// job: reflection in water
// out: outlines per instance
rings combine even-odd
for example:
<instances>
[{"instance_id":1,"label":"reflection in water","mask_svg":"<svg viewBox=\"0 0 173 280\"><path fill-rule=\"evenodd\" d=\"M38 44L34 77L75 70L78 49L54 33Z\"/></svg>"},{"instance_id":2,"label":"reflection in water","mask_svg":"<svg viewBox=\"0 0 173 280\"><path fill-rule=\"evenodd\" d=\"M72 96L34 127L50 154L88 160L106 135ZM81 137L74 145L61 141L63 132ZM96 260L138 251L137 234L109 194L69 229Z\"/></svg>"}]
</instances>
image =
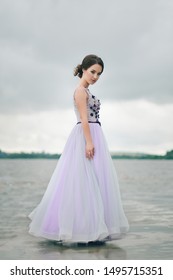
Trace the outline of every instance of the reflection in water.
<instances>
[{"instance_id":1,"label":"reflection in water","mask_svg":"<svg viewBox=\"0 0 173 280\"><path fill-rule=\"evenodd\" d=\"M87 245L83 244L75 244L77 243L66 245L62 245L62 244L55 241L42 241L37 244L41 247L40 248L39 252L42 257L42 259L62 259L60 260L66 259L70 260L85 259L85 260L98 259L102 260L107 259L117 260L120 259L126 259L126 251L112 243L92 244Z\"/></svg>"}]
</instances>

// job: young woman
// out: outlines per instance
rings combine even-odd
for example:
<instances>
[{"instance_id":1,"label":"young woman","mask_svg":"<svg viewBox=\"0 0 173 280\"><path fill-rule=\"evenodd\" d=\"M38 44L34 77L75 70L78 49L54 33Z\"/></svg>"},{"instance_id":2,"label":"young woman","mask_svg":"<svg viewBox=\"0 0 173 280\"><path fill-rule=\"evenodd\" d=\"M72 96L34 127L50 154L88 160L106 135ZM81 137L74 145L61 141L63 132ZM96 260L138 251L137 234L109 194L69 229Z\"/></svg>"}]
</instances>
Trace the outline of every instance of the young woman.
<instances>
[{"instance_id":1,"label":"young woman","mask_svg":"<svg viewBox=\"0 0 173 280\"><path fill-rule=\"evenodd\" d=\"M63 242L72 242L87 243L97 241L108 241L119 238L129 230L128 222L123 210L117 178L115 169L104 137L99 119L100 101L96 96L92 95L88 87L97 82L104 69L103 60L95 55L88 55L83 59L82 63L75 68L74 75L80 78L79 83L74 92L74 107L77 119L77 123L73 129L68 139L63 152L60 158L44 195L40 203L29 216L32 220L29 232L34 235Z\"/></svg>"}]
</instances>

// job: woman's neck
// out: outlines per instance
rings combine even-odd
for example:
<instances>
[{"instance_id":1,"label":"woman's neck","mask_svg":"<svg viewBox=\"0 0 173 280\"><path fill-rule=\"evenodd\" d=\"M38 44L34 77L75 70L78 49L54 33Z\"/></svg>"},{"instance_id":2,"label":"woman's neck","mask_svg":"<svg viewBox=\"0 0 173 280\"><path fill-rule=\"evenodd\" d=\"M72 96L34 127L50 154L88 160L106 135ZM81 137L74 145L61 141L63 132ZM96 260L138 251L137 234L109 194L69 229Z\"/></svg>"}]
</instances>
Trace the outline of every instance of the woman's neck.
<instances>
[{"instance_id":1,"label":"woman's neck","mask_svg":"<svg viewBox=\"0 0 173 280\"><path fill-rule=\"evenodd\" d=\"M82 77L79 83L79 86L81 86L85 88L88 88L89 87L89 83L87 83L84 79L83 81Z\"/></svg>"}]
</instances>

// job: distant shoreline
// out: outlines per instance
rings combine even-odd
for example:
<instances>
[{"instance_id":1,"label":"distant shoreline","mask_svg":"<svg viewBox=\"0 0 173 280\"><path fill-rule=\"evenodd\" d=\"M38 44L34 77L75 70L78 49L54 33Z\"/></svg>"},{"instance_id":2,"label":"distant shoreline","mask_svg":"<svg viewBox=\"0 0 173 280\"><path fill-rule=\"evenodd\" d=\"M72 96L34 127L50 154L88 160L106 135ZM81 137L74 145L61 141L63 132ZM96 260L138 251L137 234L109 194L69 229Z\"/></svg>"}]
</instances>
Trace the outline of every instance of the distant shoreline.
<instances>
[{"instance_id":1,"label":"distant shoreline","mask_svg":"<svg viewBox=\"0 0 173 280\"><path fill-rule=\"evenodd\" d=\"M1 150L0 151L0 159L59 159L61 155L62 154L53 154L42 152L32 152L30 153L22 152L8 153ZM164 160L164 159L168 160L172 160L173 158L173 150L165 152L165 155L146 154L144 153L111 153L112 160L113 159L138 159L142 160L149 159L155 160L160 159Z\"/></svg>"}]
</instances>

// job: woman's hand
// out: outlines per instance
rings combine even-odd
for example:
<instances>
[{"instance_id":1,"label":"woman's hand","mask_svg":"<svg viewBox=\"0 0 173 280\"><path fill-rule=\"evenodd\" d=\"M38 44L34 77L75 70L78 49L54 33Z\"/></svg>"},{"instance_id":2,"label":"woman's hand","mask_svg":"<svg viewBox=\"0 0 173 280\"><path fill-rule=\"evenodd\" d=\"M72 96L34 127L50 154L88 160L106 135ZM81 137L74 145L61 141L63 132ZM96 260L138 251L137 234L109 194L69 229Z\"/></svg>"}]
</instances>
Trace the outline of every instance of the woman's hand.
<instances>
[{"instance_id":1,"label":"woman's hand","mask_svg":"<svg viewBox=\"0 0 173 280\"><path fill-rule=\"evenodd\" d=\"M88 143L86 143L86 156L88 159L92 159L94 155L94 146L92 142Z\"/></svg>"}]
</instances>

